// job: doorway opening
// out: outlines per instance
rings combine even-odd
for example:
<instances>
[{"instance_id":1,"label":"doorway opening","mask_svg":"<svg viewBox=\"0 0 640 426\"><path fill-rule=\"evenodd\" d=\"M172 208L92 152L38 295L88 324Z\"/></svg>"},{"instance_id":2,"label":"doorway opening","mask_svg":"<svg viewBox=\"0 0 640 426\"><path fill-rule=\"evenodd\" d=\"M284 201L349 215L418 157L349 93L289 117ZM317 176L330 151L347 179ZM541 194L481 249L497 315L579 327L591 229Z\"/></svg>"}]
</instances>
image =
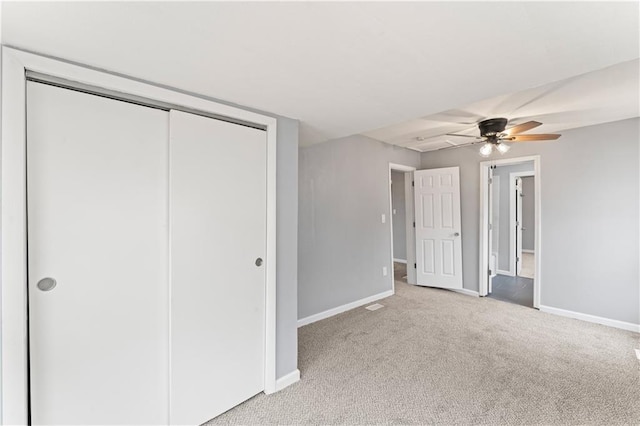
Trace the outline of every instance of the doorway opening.
<instances>
[{"instance_id":1,"label":"doorway opening","mask_svg":"<svg viewBox=\"0 0 640 426\"><path fill-rule=\"evenodd\" d=\"M395 282L415 283L415 241L414 224L413 177L414 167L389 163L389 197L390 203L389 216L391 259L393 270L391 274L392 286L395 292Z\"/></svg>"},{"instance_id":2,"label":"doorway opening","mask_svg":"<svg viewBox=\"0 0 640 426\"><path fill-rule=\"evenodd\" d=\"M539 156L534 156L481 163L482 182L481 187L481 241L480 260L481 270L480 295L537 309L540 302L540 193Z\"/></svg>"}]
</instances>

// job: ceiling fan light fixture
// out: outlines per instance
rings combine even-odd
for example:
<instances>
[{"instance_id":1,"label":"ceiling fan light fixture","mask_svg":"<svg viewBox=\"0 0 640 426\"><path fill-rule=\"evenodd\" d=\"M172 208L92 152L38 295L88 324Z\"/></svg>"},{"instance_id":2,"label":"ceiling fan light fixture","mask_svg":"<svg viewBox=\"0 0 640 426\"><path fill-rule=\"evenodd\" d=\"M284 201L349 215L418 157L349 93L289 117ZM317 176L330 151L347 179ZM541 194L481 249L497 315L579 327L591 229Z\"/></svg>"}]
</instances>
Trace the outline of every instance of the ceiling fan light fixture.
<instances>
[{"instance_id":1,"label":"ceiling fan light fixture","mask_svg":"<svg viewBox=\"0 0 640 426\"><path fill-rule=\"evenodd\" d=\"M510 147L511 146L503 142L501 142L496 145L496 149L502 154L504 154L509 151Z\"/></svg>"},{"instance_id":2,"label":"ceiling fan light fixture","mask_svg":"<svg viewBox=\"0 0 640 426\"><path fill-rule=\"evenodd\" d=\"M487 142L480 148L479 152L481 156L486 157L490 156L493 150L493 144Z\"/></svg>"},{"instance_id":3,"label":"ceiling fan light fixture","mask_svg":"<svg viewBox=\"0 0 640 426\"><path fill-rule=\"evenodd\" d=\"M494 148L502 155L506 153L510 150L512 143L535 141L549 141L558 139L561 135L557 134L522 134L522 133L542 125L542 123L535 121L530 121L505 129L508 122L507 118L492 118L478 122L478 128L480 132L480 136L475 136L467 134L446 133L445 136L452 136L477 139L475 141L467 143L456 143L446 140L450 146L441 147L436 149L444 149L461 147L483 143L479 151L480 155L484 157L488 157L494 152Z\"/></svg>"}]
</instances>

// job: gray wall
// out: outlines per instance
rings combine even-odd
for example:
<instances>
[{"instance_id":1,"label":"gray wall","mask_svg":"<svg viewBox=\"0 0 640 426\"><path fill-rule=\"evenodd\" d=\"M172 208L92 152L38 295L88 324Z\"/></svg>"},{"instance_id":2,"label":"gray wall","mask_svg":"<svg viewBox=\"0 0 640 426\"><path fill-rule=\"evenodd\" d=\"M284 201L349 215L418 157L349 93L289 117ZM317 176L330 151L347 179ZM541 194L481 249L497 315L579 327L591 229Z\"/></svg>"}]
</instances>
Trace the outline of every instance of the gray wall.
<instances>
[{"instance_id":1,"label":"gray wall","mask_svg":"<svg viewBox=\"0 0 640 426\"><path fill-rule=\"evenodd\" d=\"M515 247L511 247L510 213L510 174L515 172L534 171L534 165L532 161L527 163L504 166L498 166L494 171L494 176L498 176L500 181L500 186L498 194L498 215L499 213L498 230L499 239L498 246L498 269L505 271L509 271L509 261L511 250L515 251Z\"/></svg>"},{"instance_id":2,"label":"gray wall","mask_svg":"<svg viewBox=\"0 0 640 426\"><path fill-rule=\"evenodd\" d=\"M300 149L299 182L298 318L303 318L386 291L391 290L391 237L389 217L389 162L416 167L420 165L420 153L393 146L359 135L355 135ZM388 267L389 276L382 276L382 266ZM387 223L381 224L381 214L386 214Z\"/></svg>"},{"instance_id":3,"label":"gray wall","mask_svg":"<svg viewBox=\"0 0 640 426\"><path fill-rule=\"evenodd\" d=\"M524 177L522 180L522 210L523 208L522 215L523 229L522 236L522 249L533 251L535 248L535 204L534 177Z\"/></svg>"},{"instance_id":4,"label":"gray wall","mask_svg":"<svg viewBox=\"0 0 640 426\"><path fill-rule=\"evenodd\" d=\"M283 377L297 369L298 353L297 326L298 252L297 248L298 240L298 144L299 121L278 116L277 143L277 166L276 189L277 262L276 267L277 280L276 301L276 350L277 378Z\"/></svg>"},{"instance_id":5,"label":"gray wall","mask_svg":"<svg viewBox=\"0 0 640 426\"><path fill-rule=\"evenodd\" d=\"M392 213L393 223L393 254L395 259L407 260L406 245L406 227L405 189L404 185L405 181L405 173L398 171L391 171L392 188L392 208L396 213Z\"/></svg>"},{"instance_id":6,"label":"gray wall","mask_svg":"<svg viewBox=\"0 0 640 426\"><path fill-rule=\"evenodd\" d=\"M638 324L640 320L639 251L640 213L638 197L640 191L639 158L640 121L638 118L561 132L563 136L558 141L515 144L503 158L540 154L541 158L541 220L542 232L541 275L541 304L552 307ZM422 168L461 166L461 196L463 239L463 264L464 287L471 290L478 290L479 180L479 163L484 160L477 152L476 147L422 154Z\"/></svg>"}]
</instances>

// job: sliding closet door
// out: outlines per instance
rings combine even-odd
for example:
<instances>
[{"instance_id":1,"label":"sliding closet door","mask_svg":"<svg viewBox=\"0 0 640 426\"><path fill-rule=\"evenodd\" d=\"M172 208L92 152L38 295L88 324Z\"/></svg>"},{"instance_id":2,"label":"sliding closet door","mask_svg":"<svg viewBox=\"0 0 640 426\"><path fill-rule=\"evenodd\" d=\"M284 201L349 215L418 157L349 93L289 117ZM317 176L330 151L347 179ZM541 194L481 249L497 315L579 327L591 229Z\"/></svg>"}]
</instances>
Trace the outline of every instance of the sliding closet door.
<instances>
[{"instance_id":1,"label":"sliding closet door","mask_svg":"<svg viewBox=\"0 0 640 426\"><path fill-rule=\"evenodd\" d=\"M29 81L27 91L28 274L30 345L30 387L32 424L166 424L168 420L168 156L168 112Z\"/></svg>"},{"instance_id":2,"label":"sliding closet door","mask_svg":"<svg viewBox=\"0 0 640 426\"><path fill-rule=\"evenodd\" d=\"M201 424L264 390L265 290L265 268L263 262L266 246L266 133L260 130L182 112L171 111L170 134L171 295L171 403L170 416L172 424Z\"/></svg>"}]
</instances>

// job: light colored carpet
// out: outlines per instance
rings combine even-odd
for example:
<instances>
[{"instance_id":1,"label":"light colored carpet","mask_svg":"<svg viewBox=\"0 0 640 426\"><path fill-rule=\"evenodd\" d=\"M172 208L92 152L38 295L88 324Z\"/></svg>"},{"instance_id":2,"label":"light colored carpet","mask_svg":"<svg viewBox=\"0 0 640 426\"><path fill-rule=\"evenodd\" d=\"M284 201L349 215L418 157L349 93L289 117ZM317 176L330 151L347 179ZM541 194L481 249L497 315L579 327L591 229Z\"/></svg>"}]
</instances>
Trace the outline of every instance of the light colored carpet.
<instances>
[{"instance_id":1,"label":"light colored carpet","mask_svg":"<svg viewBox=\"0 0 640 426\"><path fill-rule=\"evenodd\" d=\"M443 290L415 287L396 281L396 295L380 301L386 307L373 312L359 308L299 329L299 366L303 380L278 393L268 396L261 394L213 420L211 424L552 424L640 424L640 364L634 355L634 348L639 346L639 336L633 333L543 313L529 308L485 298L476 298Z\"/></svg>"},{"instance_id":2,"label":"light colored carpet","mask_svg":"<svg viewBox=\"0 0 640 426\"><path fill-rule=\"evenodd\" d=\"M522 265L521 272L519 276L533 279L535 276L535 253L522 253Z\"/></svg>"}]
</instances>

